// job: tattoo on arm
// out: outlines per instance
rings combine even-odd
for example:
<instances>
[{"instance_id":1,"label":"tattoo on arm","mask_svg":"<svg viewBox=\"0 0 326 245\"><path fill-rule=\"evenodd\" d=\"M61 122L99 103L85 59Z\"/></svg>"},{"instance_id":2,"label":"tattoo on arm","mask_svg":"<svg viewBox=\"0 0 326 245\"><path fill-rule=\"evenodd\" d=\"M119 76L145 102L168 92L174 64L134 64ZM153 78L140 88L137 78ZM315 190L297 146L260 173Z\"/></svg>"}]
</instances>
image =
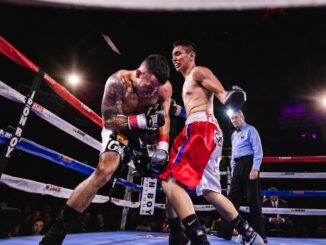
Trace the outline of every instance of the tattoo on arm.
<instances>
[{"instance_id":1,"label":"tattoo on arm","mask_svg":"<svg viewBox=\"0 0 326 245\"><path fill-rule=\"evenodd\" d=\"M109 129L116 130L120 130L124 129L128 127L127 118L126 116L118 115L122 113L121 109L123 97L126 91L127 87L126 82L121 78L114 74L113 74L108 80L105 86L105 90L103 96L101 109L104 122L104 126Z\"/></svg>"}]
</instances>

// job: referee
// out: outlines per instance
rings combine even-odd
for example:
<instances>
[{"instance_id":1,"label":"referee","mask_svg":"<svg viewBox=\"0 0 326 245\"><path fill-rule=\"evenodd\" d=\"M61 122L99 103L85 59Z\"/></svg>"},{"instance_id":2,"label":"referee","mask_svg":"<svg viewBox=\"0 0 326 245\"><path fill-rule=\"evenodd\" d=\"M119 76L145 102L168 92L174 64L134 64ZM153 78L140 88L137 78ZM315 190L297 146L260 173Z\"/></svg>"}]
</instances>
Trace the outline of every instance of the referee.
<instances>
[{"instance_id":1,"label":"referee","mask_svg":"<svg viewBox=\"0 0 326 245\"><path fill-rule=\"evenodd\" d=\"M244 197L250 208L249 219L251 225L257 233L259 233L264 240L265 243L267 243L264 221L261 207L260 194L259 171L263 156L263 152L260 137L256 129L252 126L246 123L244 116L241 110L233 112L230 118L233 125L236 130L232 133L231 139L232 147L232 155L231 159L232 177L230 191L228 197L237 209L238 209ZM222 228L218 235L219 236L229 240L232 235L232 228L223 220L221 224Z\"/></svg>"}]
</instances>

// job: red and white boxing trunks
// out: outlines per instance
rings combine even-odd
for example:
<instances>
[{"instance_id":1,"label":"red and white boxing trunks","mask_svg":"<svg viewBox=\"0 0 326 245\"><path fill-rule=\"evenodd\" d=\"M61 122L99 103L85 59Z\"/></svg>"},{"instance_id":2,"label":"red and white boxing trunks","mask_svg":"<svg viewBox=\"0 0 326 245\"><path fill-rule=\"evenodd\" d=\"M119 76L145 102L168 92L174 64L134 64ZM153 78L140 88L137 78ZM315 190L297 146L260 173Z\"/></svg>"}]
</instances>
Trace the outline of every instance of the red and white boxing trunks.
<instances>
[{"instance_id":1,"label":"red and white boxing trunks","mask_svg":"<svg viewBox=\"0 0 326 245\"><path fill-rule=\"evenodd\" d=\"M213 115L207 112L197 112L190 115L187 119L183 131L178 135L173 144L171 150L169 163L166 169L160 174L160 178L164 180L168 178L169 175L171 175L185 186L191 189L196 189L198 195L202 195L203 190L208 189L216 192L221 193L219 165L222 150L223 136L216 119Z\"/></svg>"}]
</instances>

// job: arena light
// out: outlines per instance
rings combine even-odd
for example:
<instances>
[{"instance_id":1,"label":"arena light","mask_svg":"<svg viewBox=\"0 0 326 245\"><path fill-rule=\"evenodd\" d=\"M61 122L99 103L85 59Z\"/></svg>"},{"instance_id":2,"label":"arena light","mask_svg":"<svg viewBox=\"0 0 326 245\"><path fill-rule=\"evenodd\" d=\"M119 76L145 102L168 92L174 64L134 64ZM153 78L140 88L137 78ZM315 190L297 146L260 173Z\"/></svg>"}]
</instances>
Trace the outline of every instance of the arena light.
<instances>
[{"instance_id":1,"label":"arena light","mask_svg":"<svg viewBox=\"0 0 326 245\"><path fill-rule=\"evenodd\" d=\"M321 102L322 106L326 108L326 96L325 96L321 98Z\"/></svg>"},{"instance_id":2,"label":"arena light","mask_svg":"<svg viewBox=\"0 0 326 245\"><path fill-rule=\"evenodd\" d=\"M74 73L69 75L68 74L67 80L70 85L75 86L79 84L80 82L80 76Z\"/></svg>"},{"instance_id":3,"label":"arena light","mask_svg":"<svg viewBox=\"0 0 326 245\"><path fill-rule=\"evenodd\" d=\"M226 113L228 116L230 118L234 111L234 110L230 108L228 109L227 109Z\"/></svg>"}]
</instances>

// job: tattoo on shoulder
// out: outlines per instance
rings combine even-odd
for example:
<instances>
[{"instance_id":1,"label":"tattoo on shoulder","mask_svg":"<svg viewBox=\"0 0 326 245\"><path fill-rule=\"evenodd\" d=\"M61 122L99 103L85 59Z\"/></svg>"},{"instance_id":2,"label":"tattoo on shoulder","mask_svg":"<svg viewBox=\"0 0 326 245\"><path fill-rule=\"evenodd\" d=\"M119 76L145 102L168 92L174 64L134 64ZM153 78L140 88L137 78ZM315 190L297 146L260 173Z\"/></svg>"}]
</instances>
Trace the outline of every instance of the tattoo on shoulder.
<instances>
[{"instance_id":1,"label":"tattoo on shoulder","mask_svg":"<svg viewBox=\"0 0 326 245\"><path fill-rule=\"evenodd\" d=\"M124 79L120 77L115 74L111 75L106 83L102 102L101 111L102 109L102 114L105 120L114 116L118 114L117 107L117 102L122 100L127 88L127 85Z\"/></svg>"},{"instance_id":2,"label":"tattoo on shoulder","mask_svg":"<svg viewBox=\"0 0 326 245\"><path fill-rule=\"evenodd\" d=\"M127 89L127 85L124 79L114 74L108 80L106 84L105 91L105 98L110 99L117 100L122 98L125 93L126 89Z\"/></svg>"}]
</instances>

